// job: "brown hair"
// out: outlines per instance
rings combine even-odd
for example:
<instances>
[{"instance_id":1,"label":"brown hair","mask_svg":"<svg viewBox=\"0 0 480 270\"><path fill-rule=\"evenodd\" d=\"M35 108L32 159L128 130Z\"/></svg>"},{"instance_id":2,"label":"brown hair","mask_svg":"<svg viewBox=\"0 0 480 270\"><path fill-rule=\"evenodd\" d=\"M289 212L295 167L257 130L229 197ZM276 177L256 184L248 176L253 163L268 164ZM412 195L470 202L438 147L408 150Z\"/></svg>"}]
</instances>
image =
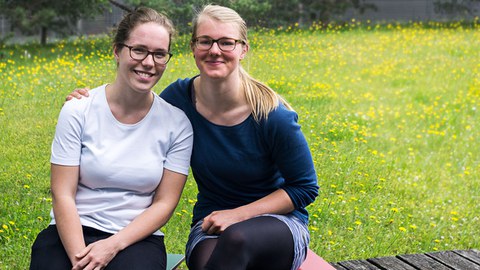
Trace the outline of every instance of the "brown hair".
<instances>
[{"instance_id":1,"label":"brown hair","mask_svg":"<svg viewBox=\"0 0 480 270\"><path fill-rule=\"evenodd\" d=\"M252 115L257 122L263 119L267 119L269 113L277 108L280 102L285 105L289 109L293 109L286 100L285 100L267 85L255 79L247 73L247 72L240 64L240 76L246 99L252 110ZM240 37L238 37L248 45L247 32L247 26L245 22L237 12L229 8L216 5L206 5L194 18L192 24L192 40L196 39L196 34L201 18L205 16L220 22L233 24L237 26Z\"/></svg>"},{"instance_id":2,"label":"brown hair","mask_svg":"<svg viewBox=\"0 0 480 270\"><path fill-rule=\"evenodd\" d=\"M132 31L135 27L141 24L152 22L156 23L164 27L167 31L169 35L169 51L170 49L171 39L175 33L175 29L173 24L171 20L165 15L156 11L153 9L145 7L139 7L127 13L123 18L117 27L115 35L113 41L113 46L119 46L125 42L129 38Z\"/></svg>"}]
</instances>

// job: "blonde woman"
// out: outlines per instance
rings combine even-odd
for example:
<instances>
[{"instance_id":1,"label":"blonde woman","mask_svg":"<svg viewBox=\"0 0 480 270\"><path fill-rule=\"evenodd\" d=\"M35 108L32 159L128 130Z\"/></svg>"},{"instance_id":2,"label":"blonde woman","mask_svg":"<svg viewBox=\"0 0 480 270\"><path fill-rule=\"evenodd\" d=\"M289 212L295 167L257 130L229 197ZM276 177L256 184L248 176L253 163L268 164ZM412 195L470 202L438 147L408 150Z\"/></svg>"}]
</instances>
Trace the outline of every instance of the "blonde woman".
<instances>
[{"instance_id":1,"label":"blonde woman","mask_svg":"<svg viewBox=\"0 0 480 270\"><path fill-rule=\"evenodd\" d=\"M194 18L191 45L191 49L200 74L193 78L175 81L160 94L167 101L183 110L189 118L194 128L194 147L191 166L199 190L198 199L194 208L192 228L187 245L187 263L190 270L203 269L263 269L282 270L297 269L304 260L309 241L307 205L313 202L318 193L317 179L309 148L297 122L297 115L284 100L269 87L248 75L240 63L249 51L246 23L234 10L222 6L208 5Z\"/></svg>"}]
</instances>

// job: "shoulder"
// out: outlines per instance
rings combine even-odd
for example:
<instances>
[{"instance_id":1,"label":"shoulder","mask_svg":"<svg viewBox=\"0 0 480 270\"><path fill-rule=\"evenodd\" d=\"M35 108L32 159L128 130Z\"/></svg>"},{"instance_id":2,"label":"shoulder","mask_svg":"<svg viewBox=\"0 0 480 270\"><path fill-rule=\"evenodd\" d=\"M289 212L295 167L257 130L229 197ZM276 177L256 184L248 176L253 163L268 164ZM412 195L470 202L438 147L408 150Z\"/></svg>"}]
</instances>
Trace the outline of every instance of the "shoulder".
<instances>
[{"instance_id":1,"label":"shoulder","mask_svg":"<svg viewBox=\"0 0 480 270\"><path fill-rule=\"evenodd\" d=\"M169 98L180 95L182 96L186 96L188 94L188 90L193 79L194 78L187 78L183 79L179 79L167 86L160 94L161 97L169 102Z\"/></svg>"},{"instance_id":2,"label":"shoulder","mask_svg":"<svg viewBox=\"0 0 480 270\"><path fill-rule=\"evenodd\" d=\"M98 100L98 98L105 95L105 86L107 85L103 85L89 91L89 96L87 97L83 97L80 99L73 98L72 100L65 102L62 108L62 113L65 113L76 114L84 112L89 108L93 101Z\"/></svg>"},{"instance_id":3,"label":"shoulder","mask_svg":"<svg viewBox=\"0 0 480 270\"><path fill-rule=\"evenodd\" d=\"M297 136L300 131L301 133L301 128L298 122L298 114L294 111L288 109L281 103L276 109L270 112L267 119L263 119L260 123L261 130L268 140L275 141L279 139L282 140L288 140L293 137Z\"/></svg>"},{"instance_id":4,"label":"shoulder","mask_svg":"<svg viewBox=\"0 0 480 270\"><path fill-rule=\"evenodd\" d=\"M179 79L168 86L160 93L160 97L170 104L183 110L185 110L190 107L191 102L190 93L189 89L191 88L191 83L193 82L193 78L188 78L184 79Z\"/></svg>"},{"instance_id":5,"label":"shoulder","mask_svg":"<svg viewBox=\"0 0 480 270\"><path fill-rule=\"evenodd\" d=\"M170 123L172 123L177 126L181 125L185 127L190 127L190 122L184 111L168 102L158 95L154 93L155 97L155 103L157 107L157 108L160 112L159 116L163 119L168 119Z\"/></svg>"},{"instance_id":6,"label":"shoulder","mask_svg":"<svg viewBox=\"0 0 480 270\"><path fill-rule=\"evenodd\" d=\"M283 104L279 104L279 106L270 112L268 116L268 119L264 120L266 125L275 125L293 123L297 123L298 119L298 115L295 111L287 109Z\"/></svg>"}]
</instances>

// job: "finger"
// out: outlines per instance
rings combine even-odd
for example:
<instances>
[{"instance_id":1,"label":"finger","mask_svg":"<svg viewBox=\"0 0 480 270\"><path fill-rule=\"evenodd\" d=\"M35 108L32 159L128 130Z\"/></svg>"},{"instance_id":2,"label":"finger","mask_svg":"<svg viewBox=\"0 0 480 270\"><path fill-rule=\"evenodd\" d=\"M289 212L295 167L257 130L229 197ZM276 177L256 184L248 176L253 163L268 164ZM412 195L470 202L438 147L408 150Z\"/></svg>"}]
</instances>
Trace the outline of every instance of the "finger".
<instances>
[{"instance_id":1,"label":"finger","mask_svg":"<svg viewBox=\"0 0 480 270\"><path fill-rule=\"evenodd\" d=\"M208 215L207 217L205 217L201 226L203 232L207 232L210 228L211 227L211 223Z\"/></svg>"},{"instance_id":2,"label":"finger","mask_svg":"<svg viewBox=\"0 0 480 270\"><path fill-rule=\"evenodd\" d=\"M207 234L212 234L210 235L217 234L220 232L221 227L217 225L213 224L211 224L211 225L206 231Z\"/></svg>"},{"instance_id":3,"label":"finger","mask_svg":"<svg viewBox=\"0 0 480 270\"><path fill-rule=\"evenodd\" d=\"M74 266L73 264L72 270L80 270L85 269L86 264L81 261L77 262Z\"/></svg>"},{"instance_id":4,"label":"finger","mask_svg":"<svg viewBox=\"0 0 480 270\"><path fill-rule=\"evenodd\" d=\"M84 88L78 89L78 93L79 93L84 96L88 97L89 95L89 88L85 87L87 88Z\"/></svg>"},{"instance_id":5,"label":"finger","mask_svg":"<svg viewBox=\"0 0 480 270\"><path fill-rule=\"evenodd\" d=\"M76 258L79 260L86 256L91 249L91 245L89 245L86 247L78 253L75 255L75 259Z\"/></svg>"}]
</instances>

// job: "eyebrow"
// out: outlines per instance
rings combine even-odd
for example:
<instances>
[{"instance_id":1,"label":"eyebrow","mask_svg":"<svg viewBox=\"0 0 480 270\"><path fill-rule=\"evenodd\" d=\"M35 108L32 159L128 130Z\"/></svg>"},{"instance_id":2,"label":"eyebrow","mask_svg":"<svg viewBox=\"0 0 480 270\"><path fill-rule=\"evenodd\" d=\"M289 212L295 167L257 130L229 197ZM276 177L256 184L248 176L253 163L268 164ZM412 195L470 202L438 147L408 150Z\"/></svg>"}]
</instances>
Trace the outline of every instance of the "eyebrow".
<instances>
[{"instance_id":1,"label":"eyebrow","mask_svg":"<svg viewBox=\"0 0 480 270\"><path fill-rule=\"evenodd\" d=\"M196 38L208 38L213 40L226 39L240 40L241 39L237 39L232 37L221 37L217 39L215 39L209 36L205 35L201 36L197 36Z\"/></svg>"},{"instance_id":2,"label":"eyebrow","mask_svg":"<svg viewBox=\"0 0 480 270\"><path fill-rule=\"evenodd\" d=\"M148 46L142 44L139 44L135 45L130 45L130 46L135 48L138 47L148 50L151 50L148 47ZM158 48L160 49L153 49L152 51L156 52L160 52L160 51L164 52L168 52L169 51L162 48Z\"/></svg>"}]
</instances>

